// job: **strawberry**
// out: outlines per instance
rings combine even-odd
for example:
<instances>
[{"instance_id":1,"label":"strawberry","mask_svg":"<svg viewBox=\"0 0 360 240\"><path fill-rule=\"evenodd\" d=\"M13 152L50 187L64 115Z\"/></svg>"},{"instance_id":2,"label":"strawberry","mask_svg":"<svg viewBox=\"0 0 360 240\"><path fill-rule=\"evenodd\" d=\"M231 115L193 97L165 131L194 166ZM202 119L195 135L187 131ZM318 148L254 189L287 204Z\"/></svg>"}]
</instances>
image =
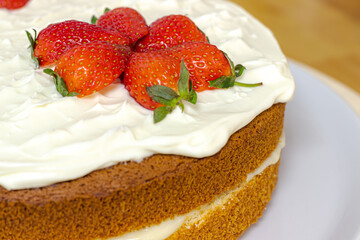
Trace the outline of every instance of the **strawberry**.
<instances>
[{"instance_id":1,"label":"strawberry","mask_svg":"<svg viewBox=\"0 0 360 240\"><path fill-rule=\"evenodd\" d=\"M131 57L125 71L123 82L130 95L140 104L147 109L154 110L154 121L159 122L160 121L177 106L180 106L183 110L184 106L182 100L188 101L195 104L197 99L196 94L192 87L187 70L183 63L180 65L176 59L159 52L150 52L140 53L136 52Z\"/></svg>"},{"instance_id":2,"label":"strawberry","mask_svg":"<svg viewBox=\"0 0 360 240\"><path fill-rule=\"evenodd\" d=\"M208 42L208 40L204 33L199 29L197 27L193 21L187 17L182 15L170 15L159 19L152 23L149 27L149 34L140 40L136 45L136 51L142 52L150 50L154 50L161 49L181 44L187 42Z\"/></svg>"},{"instance_id":3,"label":"strawberry","mask_svg":"<svg viewBox=\"0 0 360 240\"><path fill-rule=\"evenodd\" d=\"M124 70L131 51L129 47L101 41L95 41L76 46L65 53L60 57L54 71L50 69L45 69L44 72L54 77L57 89L63 96L74 96L83 97L89 95L102 89L110 84L121 75Z\"/></svg>"},{"instance_id":4,"label":"strawberry","mask_svg":"<svg viewBox=\"0 0 360 240\"><path fill-rule=\"evenodd\" d=\"M138 40L144 36L148 34L148 27L145 20L141 14L132 8L122 7L111 10L106 9L104 14L97 20L94 16L91 22L102 27L116 29L129 38L131 43L134 44Z\"/></svg>"},{"instance_id":5,"label":"strawberry","mask_svg":"<svg viewBox=\"0 0 360 240\"><path fill-rule=\"evenodd\" d=\"M168 55L178 59L178 61L184 60L186 66L189 71L190 75L190 79L193 83L194 90L198 92L215 89L215 87L210 87L210 82L222 76L231 76L232 73L230 64L228 60L225 56L223 52L219 50L216 46L208 43L198 42L188 42L183 44L163 50L168 53Z\"/></svg>"},{"instance_id":6,"label":"strawberry","mask_svg":"<svg viewBox=\"0 0 360 240\"><path fill-rule=\"evenodd\" d=\"M162 50L166 54L177 59L179 63L183 60L187 69L188 69L190 75L190 79L193 83L193 87L196 92L200 92L206 90L212 90L216 88L228 88L236 85L248 87L254 87L262 84L247 84L236 82L235 81L242 73L245 68L241 65L235 66L225 53L220 50L214 45L202 42L189 42L177 46Z\"/></svg>"},{"instance_id":7,"label":"strawberry","mask_svg":"<svg viewBox=\"0 0 360 240\"><path fill-rule=\"evenodd\" d=\"M105 41L122 45L129 45L130 43L129 39L119 32L113 29L107 29L84 22L73 20L62 22L50 25L41 31L37 37L35 32L35 40L28 31L27 34L33 50L32 55L35 61L37 61L41 67L50 65L56 62L61 56L65 52L75 46L96 40Z\"/></svg>"},{"instance_id":8,"label":"strawberry","mask_svg":"<svg viewBox=\"0 0 360 240\"><path fill-rule=\"evenodd\" d=\"M11 10L17 9L21 8L27 4L29 0L0 0L0 8L5 8Z\"/></svg>"}]
</instances>

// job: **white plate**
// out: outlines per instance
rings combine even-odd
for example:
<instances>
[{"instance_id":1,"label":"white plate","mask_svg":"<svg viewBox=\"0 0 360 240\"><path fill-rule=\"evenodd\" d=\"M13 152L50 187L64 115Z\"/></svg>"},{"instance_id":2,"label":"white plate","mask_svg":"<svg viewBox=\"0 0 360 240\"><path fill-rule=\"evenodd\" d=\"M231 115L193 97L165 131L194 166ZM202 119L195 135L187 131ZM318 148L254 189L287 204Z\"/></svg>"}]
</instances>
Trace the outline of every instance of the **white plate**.
<instances>
[{"instance_id":1,"label":"white plate","mask_svg":"<svg viewBox=\"0 0 360 240\"><path fill-rule=\"evenodd\" d=\"M294 98L287 106L286 112L285 129L287 140L287 145L283 152L280 166L278 183L274 192L273 197L262 218L254 225L239 239L244 240L360 240L360 118L343 99L308 71L292 62L291 67L297 86Z\"/></svg>"}]
</instances>

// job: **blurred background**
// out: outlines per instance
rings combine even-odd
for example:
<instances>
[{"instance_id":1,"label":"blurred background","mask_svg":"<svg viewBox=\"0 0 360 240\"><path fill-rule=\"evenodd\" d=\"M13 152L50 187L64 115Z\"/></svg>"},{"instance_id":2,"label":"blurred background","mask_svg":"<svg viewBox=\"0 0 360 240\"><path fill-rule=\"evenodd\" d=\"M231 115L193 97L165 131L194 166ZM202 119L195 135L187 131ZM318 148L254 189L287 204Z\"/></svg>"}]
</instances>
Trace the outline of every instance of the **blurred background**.
<instances>
[{"instance_id":1,"label":"blurred background","mask_svg":"<svg viewBox=\"0 0 360 240\"><path fill-rule=\"evenodd\" d=\"M286 56L289 58L305 64L322 72L332 77L341 82L360 94L360 0L254 0L231 0L243 7L272 30Z\"/></svg>"}]
</instances>

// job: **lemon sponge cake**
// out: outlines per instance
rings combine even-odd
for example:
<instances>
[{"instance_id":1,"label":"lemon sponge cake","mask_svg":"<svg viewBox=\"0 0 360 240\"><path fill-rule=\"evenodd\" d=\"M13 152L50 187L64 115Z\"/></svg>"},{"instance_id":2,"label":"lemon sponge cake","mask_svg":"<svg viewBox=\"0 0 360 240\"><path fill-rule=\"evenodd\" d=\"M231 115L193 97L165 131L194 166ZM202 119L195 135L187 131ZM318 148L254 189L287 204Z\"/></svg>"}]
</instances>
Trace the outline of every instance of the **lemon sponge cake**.
<instances>
[{"instance_id":1,"label":"lemon sponge cake","mask_svg":"<svg viewBox=\"0 0 360 240\"><path fill-rule=\"evenodd\" d=\"M48 239L111 239L115 240L144 239L235 239L261 216L275 186L281 150L284 146L283 124L285 105L292 97L295 87L287 62L271 32L240 7L230 2L221 0L66 0L60 1L32 0L23 8L14 11L0 10L0 239ZM25 31L34 29L38 32L53 23L72 19L89 22L93 15L101 15L105 8L113 9L119 7L130 7L141 13L148 24L166 15L179 14L189 17L207 36L212 44L227 53L234 62L242 64L246 69L241 77L241 81L249 84L262 82L262 86L251 88L237 86L230 88L199 92L196 104L184 102L184 110L177 108L162 121L154 124L153 112L139 105L130 95L120 80L93 94L82 98L62 96L57 90L51 78L40 69L35 68Z\"/></svg>"}]
</instances>

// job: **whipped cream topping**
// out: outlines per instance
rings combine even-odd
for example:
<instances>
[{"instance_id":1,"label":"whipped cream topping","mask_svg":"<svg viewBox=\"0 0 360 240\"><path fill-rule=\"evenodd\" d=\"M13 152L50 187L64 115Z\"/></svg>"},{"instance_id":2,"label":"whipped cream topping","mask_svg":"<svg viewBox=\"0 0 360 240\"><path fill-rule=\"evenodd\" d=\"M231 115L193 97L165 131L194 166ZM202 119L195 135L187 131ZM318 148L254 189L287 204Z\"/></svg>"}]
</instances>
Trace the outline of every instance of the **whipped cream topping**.
<instances>
[{"instance_id":1,"label":"whipped cream topping","mask_svg":"<svg viewBox=\"0 0 360 240\"><path fill-rule=\"evenodd\" d=\"M278 102L286 102L291 99L295 86L285 58L271 32L241 8L233 3L221 0L69 0L32 0L24 8L14 11L0 10L0 185L9 190L40 187L63 181L79 178L95 170L110 166L122 161L139 161L155 153L178 154L194 157L204 157L214 154L224 146L231 134L244 126L260 113ZM153 123L153 112L143 108L131 98L121 83L116 83L95 94L84 98L70 97L63 98L56 90L51 78L39 69L34 69L34 64L31 58L25 31L40 30L53 23L71 19L75 19L89 22L92 15L100 16L106 7L113 8L120 6L127 6L137 9L145 18L148 24L163 16L171 14L183 14L189 16L209 38L211 42L227 53L234 62L243 64L247 69L238 81L249 83L263 82L263 86L254 88L236 87L224 90L205 91L198 94L198 103L194 105L185 103L184 113L177 109L158 124Z\"/></svg>"}]
</instances>

